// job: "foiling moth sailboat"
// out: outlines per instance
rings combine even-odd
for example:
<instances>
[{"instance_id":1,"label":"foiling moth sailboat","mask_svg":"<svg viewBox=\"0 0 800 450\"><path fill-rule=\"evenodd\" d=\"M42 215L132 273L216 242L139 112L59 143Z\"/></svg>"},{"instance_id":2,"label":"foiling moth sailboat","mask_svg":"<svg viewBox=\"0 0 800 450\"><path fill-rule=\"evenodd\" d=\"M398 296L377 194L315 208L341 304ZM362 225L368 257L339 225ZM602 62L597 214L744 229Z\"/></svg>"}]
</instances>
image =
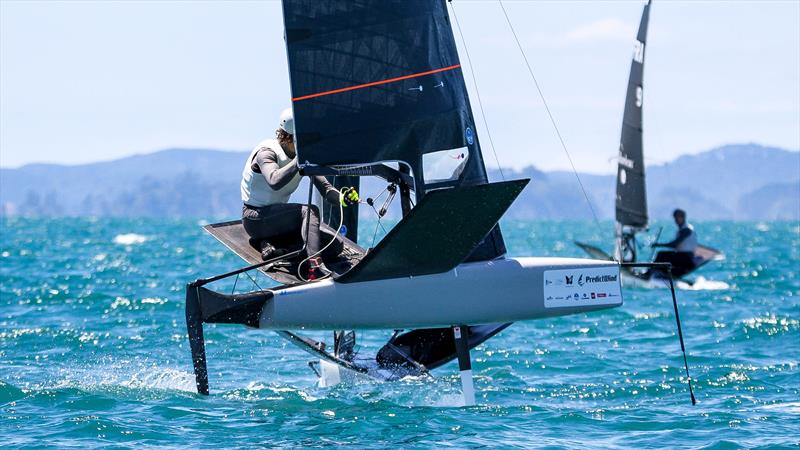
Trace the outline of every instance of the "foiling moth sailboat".
<instances>
[{"instance_id":1,"label":"foiling moth sailboat","mask_svg":"<svg viewBox=\"0 0 800 450\"><path fill-rule=\"evenodd\" d=\"M333 384L347 371L384 379L421 374L458 358L466 404L474 404L469 351L515 322L594 311L622 306L619 263L603 259L508 257L498 221L527 184L528 179L489 183L449 19L445 0L359 1L283 0L283 11L295 125L296 149L304 175L327 175L337 187L357 185L359 177L378 177L399 193L403 219L369 252L357 244L358 209L351 207L326 216L323 231L331 237L340 232L345 236L322 257L333 273L329 278L307 282L294 276L301 245L279 259L262 262L239 221L209 225L205 229L252 265L223 274L189 283L186 292L186 317L198 392L209 394L203 323L231 323L272 330L320 360L322 384ZM241 294L224 294L207 288L209 283L257 269L279 282L279 286ZM391 329L396 332L374 357L363 357L353 352L354 330ZM334 330L333 348L291 330Z\"/></svg>"},{"instance_id":2,"label":"foiling moth sailboat","mask_svg":"<svg viewBox=\"0 0 800 450\"><path fill-rule=\"evenodd\" d=\"M592 258L614 260L626 263L637 263L637 244L636 234L648 230L648 214L643 146L643 127L642 110L644 98L643 85L643 75L646 41L651 3L649 0L643 10L633 53L624 109L618 159L615 213L616 219L614 252L613 257L599 248L585 243L575 242ZM643 271L642 267L623 267L622 276L627 283L634 285L650 285L652 280L661 286L668 275L661 269ZM694 267L673 267L673 275L677 277L688 275L707 263L721 257L721 251L698 244L694 254Z\"/></svg>"}]
</instances>

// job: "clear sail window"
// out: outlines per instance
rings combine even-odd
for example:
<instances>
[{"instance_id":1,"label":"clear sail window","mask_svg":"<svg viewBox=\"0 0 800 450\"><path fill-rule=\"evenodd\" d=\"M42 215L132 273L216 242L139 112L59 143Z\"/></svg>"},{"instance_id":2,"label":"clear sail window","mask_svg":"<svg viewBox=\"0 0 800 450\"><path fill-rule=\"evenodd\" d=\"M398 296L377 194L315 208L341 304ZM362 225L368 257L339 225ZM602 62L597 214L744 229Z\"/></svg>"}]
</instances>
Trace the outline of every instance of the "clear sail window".
<instances>
[{"instance_id":1,"label":"clear sail window","mask_svg":"<svg viewBox=\"0 0 800 450\"><path fill-rule=\"evenodd\" d=\"M467 147L460 147L462 148L451 149L432 152L423 154L423 175L426 183L431 183L455 180L460 176L463 171L469 156L469 152Z\"/></svg>"}]
</instances>

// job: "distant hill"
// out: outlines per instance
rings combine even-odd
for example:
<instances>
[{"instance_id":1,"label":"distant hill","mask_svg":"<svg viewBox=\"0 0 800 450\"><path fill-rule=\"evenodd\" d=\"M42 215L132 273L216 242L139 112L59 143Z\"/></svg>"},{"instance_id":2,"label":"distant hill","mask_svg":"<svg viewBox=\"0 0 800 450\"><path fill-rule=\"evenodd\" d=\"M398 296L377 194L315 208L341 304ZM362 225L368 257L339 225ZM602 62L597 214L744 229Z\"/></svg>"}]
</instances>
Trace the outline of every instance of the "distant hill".
<instances>
[{"instance_id":1,"label":"distant hill","mask_svg":"<svg viewBox=\"0 0 800 450\"><path fill-rule=\"evenodd\" d=\"M785 219L800 220L800 189L796 189L800 181L800 153L752 144L730 145L695 155L682 156L669 163L648 168L648 197L652 214L657 217L666 217L676 204L685 205L686 211L694 211L693 215L716 219L758 220ZM752 195L771 185L785 185L783 189L769 191L777 196L769 199L762 196L757 200ZM783 204L784 208L780 210L765 208L767 202L771 205Z\"/></svg>"},{"instance_id":2,"label":"distant hill","mask_svg":"<svg viewBox=\"0 0 800 450\"><path fill-rule=\"evenodd\" d=\"M238 182L246 153L200 149L171 149L145 155L137 155L111 161L72 166L48 164L33 164L14 169L0 169L0 203L3 213L9 215L24 215L165 216L172 217L189 216L206 217L229 216L235 213L240 202Z\"/></svg>"},{"instance_id":3,"label":"distant hill","mask_svg":"<svg viewBox=\"0 0 800 450\"><path fill-rule=\"evenodd\" d=\"M0 211L3 215L206 217L211 218L236 217L240 214L239 183L245 152L192 149L173 149L111 161L73 166L34 164L15 169L0 169ZM647 167L649 212L653 218L666 218L677 205L686 209L693 219L800 220L800 152L751 144L722 146L699 154L682 156L672 162ZM508 217L526 219L589 219L591 214L573 172L545 172L529 167L519 171L504 169L506 178L530 177L533 181L512 207ZM600 219L613 218L615 176L581 174L581 179ZM367 195L376 193L383 187L377 180L366 180L361 190ZM489 169L490 179L501 180L499 171Z\"/></svg>"}]
</instances>

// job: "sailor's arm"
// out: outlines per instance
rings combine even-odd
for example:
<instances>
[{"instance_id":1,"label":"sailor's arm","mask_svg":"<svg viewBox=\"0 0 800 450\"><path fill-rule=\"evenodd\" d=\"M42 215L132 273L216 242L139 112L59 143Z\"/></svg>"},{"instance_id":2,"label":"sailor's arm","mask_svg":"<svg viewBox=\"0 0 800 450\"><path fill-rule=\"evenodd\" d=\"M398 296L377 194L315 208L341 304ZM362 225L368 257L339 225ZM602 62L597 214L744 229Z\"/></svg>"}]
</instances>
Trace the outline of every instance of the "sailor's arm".
<instances>
[{"instance_id":1,"label":"sailor's arm","mask_svg":"<svg viewBox=\"0 0 800 450\"><path fill-rule=\"evenodd\" d=\"M359 202L359 198L358 194L354 188L348 188L341 191L338 190L329 183L325 177L317 176L313 178L314 185L325 198L329 202L338 206L340 204L345 207Z\"/></svg>"},{"instance_id":2,"label":"sailor's arm","mask_svg":"<svg viewBox=\"0 0 800 450\"><path fill-rule=\"evenodd\" d=\"M655 247L662 247L675 248L687 238L692 234L692 230L688 228L683 228L679 230L679 231L675 239L672 241L665 243L656 243L651 246Z\"/></svg>"},{"instance_id":3,"label":"sailor's arm","mask_svg":"<svg viewBox=\"0 0 800 450\"><path fill-rule=\"evenodd\" d=\"M278 159L276 153L270 149L265 147L256 154L255 162L253 164L253 171L262 173L269 187L275 190L281 189L291 181L299 171L297 164L293 163L288 164L282 168L277 163Z\"/></svg>"},{"instance_id":4,"label":"sailor's arm","mask_svg":"<svg viewBox=\"0 0 800 450\"><path fill-rule=\"evenodd\" d=\"M321 176L316 176L312 178L315 186L320 193L322 194L326 201L333 204L338 205L340 201L340 193L325 177Z\"/></svg>"}]
</instances>

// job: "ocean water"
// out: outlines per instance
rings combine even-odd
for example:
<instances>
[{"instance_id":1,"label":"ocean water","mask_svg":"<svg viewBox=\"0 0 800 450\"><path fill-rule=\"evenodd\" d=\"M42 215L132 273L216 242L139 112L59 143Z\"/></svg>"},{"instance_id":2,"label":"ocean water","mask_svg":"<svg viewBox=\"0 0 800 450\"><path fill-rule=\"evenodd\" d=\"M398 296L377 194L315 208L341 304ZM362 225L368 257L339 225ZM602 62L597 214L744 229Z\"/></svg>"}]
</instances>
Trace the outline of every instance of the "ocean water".
<instances>
[{"instance_id":1,"label":"ocean water","mask_svg":"<svg viewBox=\"0 0 800 450\"><path fill-rule=\"evenodd\" d=\"M0 241L0 447L175 447L334 446L423 448L430 447L574 447L585 448L674 447L719 448L799 446L800 434L800 226L796 223L750 223L712 222L695 224L704 242L724 250L728 259L704 267L694 288L678 291L685 336L698 404L690 405L670 297L666 290L626 289L624 307L587 314L516 324L472 352L479 406L462 408L456 364L434 370L433 376L388 383L365 380L326 389L316 387L308 356L269 332L228 325L206 325L212 396L196 395L183 316L185 282L240 267L241 262L201 230L197 221L80 219L2 219ZM612 225L574 222L505 222L504 229L512 255L581 255L571 241L579 238L608 248ZM376 351L389 333L358 333L360 352ZM371 239L373 225L366 223L361 235ZM247 289L250 281L243 278L236 289ZM232 289L231 281L216 287Z\"/></svg>"}]
</instances>

